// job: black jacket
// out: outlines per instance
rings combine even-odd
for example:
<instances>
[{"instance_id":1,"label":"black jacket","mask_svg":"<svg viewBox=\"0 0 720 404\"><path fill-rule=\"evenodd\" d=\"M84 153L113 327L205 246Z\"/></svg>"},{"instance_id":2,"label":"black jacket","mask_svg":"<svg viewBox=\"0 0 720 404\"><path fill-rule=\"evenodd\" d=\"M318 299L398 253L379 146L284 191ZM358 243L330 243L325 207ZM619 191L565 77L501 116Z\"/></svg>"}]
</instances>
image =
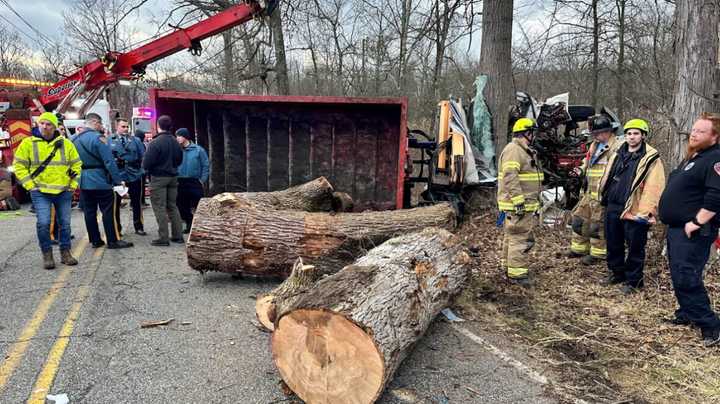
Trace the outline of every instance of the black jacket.
<instances>
[{"instance_id":1,"label":"black jacket","mask_svg":"<svg viewBox=\"0 0 720 404\"><path fill-rule=\"evenodd\" d=\"M670 174L667 185L661 197L659 204L659 215L662 222L672 227L682 227L693 218L701 208L720 213L720 148L717 144L698 153L694 158L682 163ZM720 217L716 216L713 221L717 222Z\"/></svg>"},{"instance_id":2,"label":"black jacket","mask_svg":"<svg viewBox=\"0 0 720 404\"><path fill-rule=\"evenodd\" d=\"M174 135L169 132L160 132L150 143L144 156L142 166L149 175L160 177L176 177L178 172L177 169L182 162L183 156L183 152Z\"/></svg>"},{"instance_id":3,"label":"black jacket","mask_svg":"<svg viewBox=\"0 0 720 404\"><path fill-rule=\"evenodd\" d=\"M608 210L617 211L623 211L631 192L632 184L639 161L646 154L646 148L644 142L638 151L634 152L629 152L629 144L625 143L617 150L617 155L610 170L608 178L608 182L602 193L601 206L608 206Z\"/></svg>"}]
</instances>

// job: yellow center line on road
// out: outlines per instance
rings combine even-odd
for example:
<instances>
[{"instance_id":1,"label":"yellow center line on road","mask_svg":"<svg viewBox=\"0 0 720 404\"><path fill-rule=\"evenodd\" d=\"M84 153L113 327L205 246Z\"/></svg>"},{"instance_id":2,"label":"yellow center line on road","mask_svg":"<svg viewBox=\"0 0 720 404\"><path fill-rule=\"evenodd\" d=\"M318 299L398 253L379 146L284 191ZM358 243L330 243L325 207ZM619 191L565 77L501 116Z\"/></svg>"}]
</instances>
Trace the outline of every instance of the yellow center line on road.
<instances>
[{"instance_id":1,"label":"yellow center line on road","mask_svg":"<svg viewBox=\"0 0 720 404\"><path fill-rule=\"evenodd\" d=\"M92 267L88 272L82 284L78 289L76 296L56 341L53 345L48 356L44 366L37 379L33 387L31 395L26 403L43 404L46 402L46 397L53 383L61 362L63 356L72 335L75 324L79 317L82 306L90 291L90 286L101 263L95 262L103 253L105 249L98 249L93 255Z\"/></svg>"},{"instance_id":2,"label":"yellow center line on road","mask_svg":"<svg viewBox=\"0 0 720 404\"><path fill-rule=\"evenodd\" d=\"M22 360L31 340L35 336L47 315L49 310L67 281L68 278L72 271L72 267L64 266L46 294L38 305L32 317L26 324L17 340L11 345L5 358L0 367L0 392L4 388L12 375ZM81 240L73 251L74 257L81 257L90 240L86 237Z\"/></svg>"}]
</instances>

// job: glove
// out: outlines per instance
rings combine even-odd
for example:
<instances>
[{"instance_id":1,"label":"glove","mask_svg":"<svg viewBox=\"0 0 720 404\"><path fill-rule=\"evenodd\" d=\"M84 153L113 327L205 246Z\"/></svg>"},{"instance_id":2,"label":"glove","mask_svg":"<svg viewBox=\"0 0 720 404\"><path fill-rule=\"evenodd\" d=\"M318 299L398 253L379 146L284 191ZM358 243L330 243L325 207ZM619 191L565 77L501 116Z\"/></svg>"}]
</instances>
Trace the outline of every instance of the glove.
<instances>
[{"instance_id":1,"label":"glove","mask_svg":"<svg viewBox=\"0 0 720 404\"><path fill-rule=\"evenodd\" d=\"M520 204L514 206L516 216L520 217L524 216L525 212L525 206L524 204Z\"/></svg>"}]
</instances>

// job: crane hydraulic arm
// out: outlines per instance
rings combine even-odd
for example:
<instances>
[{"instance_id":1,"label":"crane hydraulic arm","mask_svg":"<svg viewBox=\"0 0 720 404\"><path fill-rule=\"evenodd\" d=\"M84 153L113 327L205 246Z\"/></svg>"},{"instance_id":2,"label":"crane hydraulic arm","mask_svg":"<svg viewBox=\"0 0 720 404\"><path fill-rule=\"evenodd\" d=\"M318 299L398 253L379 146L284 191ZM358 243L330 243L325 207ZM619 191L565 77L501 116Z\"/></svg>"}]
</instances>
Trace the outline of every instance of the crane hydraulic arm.
<instances>
[{"instance_id":1,"label":"crane hydraulic arm","mask_svg":"<svg viewBox=\"0 0 720 404\"><path fill-rule=\"evenodd\" d=\"M147 65L185 49L189 49L194 55L199 55L202 49L200 41L248 21L265 13L271 13L276 2L261 3L256 0L250 0L234 6L186 28L180 28L166 35L156 39L138 48L124 53L109 51L100 59L87 64L54 85L43 89L36 103L37 107L43 110L53 110L57 113L64 113L77 98L88 92L84 104L78 109L81 115L91 106L107 86L121 80L132 80L143 76Z\"/></svg>"}]
</instances>

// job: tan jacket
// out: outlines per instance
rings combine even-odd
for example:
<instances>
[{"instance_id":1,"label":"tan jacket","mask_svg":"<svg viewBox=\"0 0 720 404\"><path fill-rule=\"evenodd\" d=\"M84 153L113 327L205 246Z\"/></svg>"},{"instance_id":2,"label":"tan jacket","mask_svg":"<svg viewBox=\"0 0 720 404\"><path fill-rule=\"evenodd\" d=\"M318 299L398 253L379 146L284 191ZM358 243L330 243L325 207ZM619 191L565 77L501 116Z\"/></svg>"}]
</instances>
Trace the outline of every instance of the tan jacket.
<instances>
[{"instance_id":1,"label":"tan jacket","mask_svg":"<svg viewBox=\"0 0 720 404\"><path fill-rule=\"evenodd\" d=\"M617 150L623 142L620 141L612 134L608 141L607 146L594 163L595 164L591 164L592 159L598 146L597 142L593 141L590 146L581 166L582 174L586 176L588 182L588 186L584 191L584 195L589 195L591 199L599 201L599 193L600 181L608 164L610 158Z\"/></svg>"},{"instance_id":2,"label":"tan jacket","mask_svg":"<svg viewBox=\"0 0 720 404\"><path fill-rule=\"evenodd\" d=\"M632 190L624 209L621 218L629 220L642 219L652 223L656 223L656 218L659 201L665 187L665 178L664 167L659 155L658 151L646 143L646 153L638 163L632 182ZM609 175L618 153L613 153L608 163L606 171L601 179L600 188L601 196L606 186Z\"/></svg>"},{"instance_id":3,"label":"tan jacket","mask_svg":"<svg viewBox=\"0 0 720 404\"><path fill-rule=\"evenodd\" d=\"M519 139L513 139L503 150L500 156L498 167L499 168L497 198L499 211L514 211L516 205L524 205L526 211L537 211L540 207L539 195L542 188L542 183L544 176L541 168L535 160L533 155Z\"/></svg>"}]
</instances>

